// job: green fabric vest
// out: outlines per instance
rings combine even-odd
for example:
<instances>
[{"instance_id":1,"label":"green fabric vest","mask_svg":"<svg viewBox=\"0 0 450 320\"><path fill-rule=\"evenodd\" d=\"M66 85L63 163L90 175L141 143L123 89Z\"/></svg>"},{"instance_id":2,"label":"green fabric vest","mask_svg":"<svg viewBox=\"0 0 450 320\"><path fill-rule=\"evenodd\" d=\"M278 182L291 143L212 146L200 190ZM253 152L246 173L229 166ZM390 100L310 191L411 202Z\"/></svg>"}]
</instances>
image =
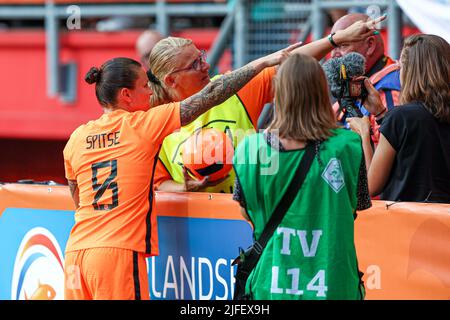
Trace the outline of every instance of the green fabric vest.
<instances>
[{"instance_id":1,"label":"green fabric vest","mask_svg":"<svg viewBox=\"0 0 450 320\"><path fill-rule=\"evenodd\" d=\"M162 162L174 181L180 183L184 183L184 178L182 168L182 159L181 154L183 147L183 143L197 130L201 128L214 128L225 132L232 140L235 148L245 135L256 132L244 106L236 95L234 95L223 103L214 107L199 117L194 121L168 136L164 140L159 154L159 158ZM232 193L234 185L235 173L231 170L229 177L221 183L213 187L209 187L203 190L203 192L213 192Z\"/></svg>"},{"instance_id":2,"label":"green fabric vest","mask_svg":"<svg viewBox=\"0 0 450 320\"><path fill-rule=\"evenodd\" d=\"M257 265L250 275L246 285L246 292L256 299L361 299L356 253L354 243L354 221L353 214L356 210L358 177L362 158L362 151L360 138L356 133L342 129L336 129L328 140L321 144L319 155L320 161L315 157L299 193L267 245ZM293 150L280 152L269 146L262 134L255 134L244 139L237 149L234 158L234 165L247 207L247 212L254 226L254 238L258 239L276 206L284 194L304 153L304 149Z\"/></svg>"}]
</instances>

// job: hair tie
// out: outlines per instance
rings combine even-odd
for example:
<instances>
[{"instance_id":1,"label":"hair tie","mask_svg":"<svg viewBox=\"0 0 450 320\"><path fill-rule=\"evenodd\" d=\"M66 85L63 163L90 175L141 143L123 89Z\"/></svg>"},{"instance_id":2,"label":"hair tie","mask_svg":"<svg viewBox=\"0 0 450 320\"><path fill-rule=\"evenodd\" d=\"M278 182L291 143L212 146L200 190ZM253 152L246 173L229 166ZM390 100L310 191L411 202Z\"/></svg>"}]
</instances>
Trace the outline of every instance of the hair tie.
<instances>
[{"instance_id":1,"label":"hair tie","mask_svg":"<svg viewBox=\"0 0 450 320\"><path fill-rule=\"evenodd\" d=\"M147 72L147 76L150 82L154 83L155 84L159 85L161 84L158 78L154 75L150 69Z\"/></svg>"},{"instance_id":2,"label":"hair tie","mask_svg":"<svg viewBox=\"0 0 450 320\"><path fill-rule=\"evenodd\" d=\"M96 83L100 81L101 73L102 69L98 69L97 67L91 67L89 71L87 73L85 77L85 81L89 84L91 84Z\"/></svg>"}]
</instances>

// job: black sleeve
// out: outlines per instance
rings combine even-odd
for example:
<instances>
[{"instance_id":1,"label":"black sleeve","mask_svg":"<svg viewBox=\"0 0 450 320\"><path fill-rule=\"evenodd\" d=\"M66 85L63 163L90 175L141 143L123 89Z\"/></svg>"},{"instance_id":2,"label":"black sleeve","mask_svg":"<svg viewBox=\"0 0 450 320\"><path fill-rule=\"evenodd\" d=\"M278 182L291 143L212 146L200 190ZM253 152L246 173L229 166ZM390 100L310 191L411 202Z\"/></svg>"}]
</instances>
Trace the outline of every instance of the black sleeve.
<instances>
[{"instance_id":1,"label":"black sleeve","mask_svg":"<svg viewBox=\"0 0 450 320\"><path fill-rule=\"evenodd\" d=\"M369 194L368 185L367 173L365 165L365 161L364 156L363 156L361 161L358 180L357 193L357 210L362 211L360 210L365 210L371 207L372 206L371 199Z\"/></svg>"},{"instance_id":2,"label":"black sleeve","mask_svg":"<svg viewBox=\"0 0 450 320\"><path fill-rule=\"evenodd\" d=\"M403 140L406 135L407 125L406 120L403 116L401 112L401 107L397 107L389 111L383 119L383 121L379 130L388 141L394 149L394 150L398 151L399 150Z\"/></svg>"},{"instance_id":3,"label":"black sleeve","mask_svg":"<svg viewBox=\"0 0 450 320\"><path fill-rule=\"evenodd\" d=\"M237 178L235 178L233 196L233 200L238 201L241 207L246 208L246 204L243 196L241 186Z\"/></svg>"}]
</instances>

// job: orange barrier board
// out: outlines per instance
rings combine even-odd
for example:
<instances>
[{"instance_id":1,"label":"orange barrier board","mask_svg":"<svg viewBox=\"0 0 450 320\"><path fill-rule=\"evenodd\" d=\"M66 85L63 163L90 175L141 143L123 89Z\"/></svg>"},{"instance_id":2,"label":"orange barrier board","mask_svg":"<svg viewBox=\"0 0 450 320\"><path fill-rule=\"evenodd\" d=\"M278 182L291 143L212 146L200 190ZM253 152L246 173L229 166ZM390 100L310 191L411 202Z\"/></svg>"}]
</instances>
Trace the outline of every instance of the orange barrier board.
<instances>
[{"instance_id":1,"label":"orange barrier board","mask_svg":"<svg viewBox=\"0 0 450 320\"><path fill-rule=\"evenodd\" d=\"M359 213L355 225L355 239L360 269L365 273L366 299L450 299L450 212L450 204L395 203L382 201L373 201L373 208ZM217 248L217 244L209 249L214 251L210 257L201 255L202 262L216 264L216 275L223 287L209 290L209 295L201 293L202 297L230 299L234 282L228 274L234 269L227 264L237 251L234 243L248 242L251 237L251 230L241 218L238 204L232 200L230 194L184 193L156 193L157 204L156 208L162 227L168 218L172 229L177 220L182 221L176 230L184 232L187 238L193 240L192 248L199 245L200 239L204 241L203 234L192 234L190 229L185 233L186 219L201 221L201 226L197 232L211 235L222 232L220 245L224 248ZM63 214L68 221L72 221L74 207L68 188L64 186L39 186L12 184L0 185L0 260L5 262L0 265L0 288L10 287L15 291L0 297L0 299L24 297L20 290L21 282L14 284L14 280L17 276L10 275L15 272L18 259L26 255L23 244L17 246L11 235L29 234L26 220L22 220L22 226L8 224L7 219L15 218L23 212L24 218L31 208L39 214L50 213L50 222ZM152 297L164 299L181 299L177 290L174 295L162 295L160 279L168 277L157 272L167 270L165 262L180 258L170 254L166 256L149 259L149 276L151 281ZM38 236L60 242L50 246L58 261L63 259L62 254L66 239L59 239L67 236L70 229L70 223L64 225L65 230L53 230L42 232ZM196 259L184 242L171 244L171 250L178 251L178 245L188 252L180 259L184 262ZM27 279L23 274L23 266L19 266L21 278ZM165 261L161 265L155 263L158 259ZM160 230L160 234L169 233L169 230ZM225 248L229 250L222 254L218 252ZM32 297L33 291L28 290L28 296ZM236 229L228 223L236 223ZM48 226L39 226L39 231ZM225 227L220 231L222 222ZM25 242L20 238L17 243ZM29 240L25 247L30 246Z\"/></svg>"}]
</instances>

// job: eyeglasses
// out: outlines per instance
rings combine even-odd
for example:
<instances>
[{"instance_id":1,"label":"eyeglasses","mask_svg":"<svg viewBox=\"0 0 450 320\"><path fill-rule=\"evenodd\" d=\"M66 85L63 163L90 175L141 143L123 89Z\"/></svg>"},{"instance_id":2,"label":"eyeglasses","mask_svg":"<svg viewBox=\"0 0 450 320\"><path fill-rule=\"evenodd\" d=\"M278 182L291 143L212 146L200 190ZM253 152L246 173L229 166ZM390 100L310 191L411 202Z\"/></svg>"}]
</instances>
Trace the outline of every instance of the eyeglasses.
<instances>
[{"instance_id":1,"label":"eyeglasses","mask_svg":"<svg viewBox=\"0 0 450 320\"><path fill-rule=\"evenodd\" d=\"M205 50L200 50L200 54L198 58L194 60L194 62L188 67L180 69L175 70L169 73L174 73L182 71L184 71L192 69L196 71L200 71L205 63L206 63L207 54Z\"/></svg>"}]
</instances>

